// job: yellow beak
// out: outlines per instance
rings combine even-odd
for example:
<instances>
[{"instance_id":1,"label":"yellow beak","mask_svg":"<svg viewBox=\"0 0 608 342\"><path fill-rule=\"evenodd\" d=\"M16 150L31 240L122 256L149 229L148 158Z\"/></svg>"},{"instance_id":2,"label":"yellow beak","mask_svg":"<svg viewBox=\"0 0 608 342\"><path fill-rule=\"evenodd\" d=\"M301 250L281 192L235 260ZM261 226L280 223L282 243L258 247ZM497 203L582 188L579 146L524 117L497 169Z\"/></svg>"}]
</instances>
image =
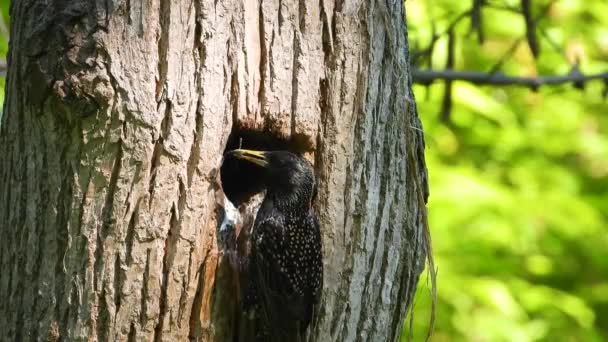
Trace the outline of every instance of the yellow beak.
<instances>
[{"instance_id":1,"label":"yellow beak","mask_svg":"<svg viewBox=\"0 0 608 342\"><path fill-rule=\"evenodd\" d=\"M246 160L258 165L265 167L268 165L268 160L266 159L265 152L261 151L242 149L237 149L230 151L230 154L234 155L236 158Z\"/></svg>"}]
</instances>

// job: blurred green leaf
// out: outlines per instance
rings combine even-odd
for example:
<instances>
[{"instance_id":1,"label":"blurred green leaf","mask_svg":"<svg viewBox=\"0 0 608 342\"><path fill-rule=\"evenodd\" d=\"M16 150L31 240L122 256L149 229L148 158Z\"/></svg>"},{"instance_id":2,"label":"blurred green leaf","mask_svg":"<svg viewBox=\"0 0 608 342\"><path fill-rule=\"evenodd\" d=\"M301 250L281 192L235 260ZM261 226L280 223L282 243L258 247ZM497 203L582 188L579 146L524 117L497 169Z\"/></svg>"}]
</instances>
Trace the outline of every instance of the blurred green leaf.
<instances>
[{"instance_id":1,"label":"blurred green leaf","mask_svg":"<svg viewBox=\"0 0 608 342\"><path fill-rule=\"evenodd\" d=\"M568 85L543 87L535 92L529 89L509 87L480 87L460 82L454 82L451 126L440 123L439 115L444 88L441 82L414 88L427 139L426 155L430 178L429 218L438 270L438 307L434 341L603 341L608 339L608 164L608 102L602 96L603 83L599 81L587 83L582 91ZM568 73L575 61L584 73L600 73L608 69L608 2L601 0L582 1L557 0L538 24L541 53L537 61L533 59L524 39L503 62L500 71L521 76ZM517 13L486 7L482 11L486 41L481 45L469 35L470 19L466 17L454 27L457 37L456 68L488 72L524 34L524 21ZM424 49L431 40L431 22L439 34L473 2L436 1L406 1L410 39ZM415 341L424 340L430 312L430 293L423 275L415 300L413 337ZM433 57L433 69L440 69L445 63L445 43L439 38ZM520 7L520 0L486 1L491 6ZM549 0L533 2L536 14Z\"/></svg>"}]
</instances>

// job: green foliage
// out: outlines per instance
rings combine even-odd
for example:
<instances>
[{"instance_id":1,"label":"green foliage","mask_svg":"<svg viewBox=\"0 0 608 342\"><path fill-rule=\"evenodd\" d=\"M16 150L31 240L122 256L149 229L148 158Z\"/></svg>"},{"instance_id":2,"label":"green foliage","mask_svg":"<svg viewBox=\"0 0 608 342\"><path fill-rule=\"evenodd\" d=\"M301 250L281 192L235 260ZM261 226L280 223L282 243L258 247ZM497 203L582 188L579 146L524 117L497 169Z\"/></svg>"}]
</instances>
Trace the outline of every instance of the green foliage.
<instances>
[{"instance_id":1,"label":"green foliage","mask_svg":"<svg viewBox=\"0 0 608 342\"><path fill-rule=\"evenodd\" d=\"M415 92L427 139L426 155L430 178L429 218L438 273L438 310L433 341L608 341L608 143L608 103L602 96L603 82L588 82L582 91L571 86L543 86L536 92L529 89L509 87L480 87L461 82L454 83L450 126L439 121L444 86L438 81L428 87L415 86ZM608 70L608 5L605 0L557 0L537 23L551 41L539 35L541 54L535 62L526 43L524 19L515 12L492 8L482 9L485 41L481 46L470 30L470 21L467 17L456 26L455 69L488 72L519 37L525 37L499 70L517 76L566 74L577 60L583 73L598 73ZM433 0L419 1L406 1L410 40L419 51L429 44L432 23L440 34L461 13L471 7L472 1ZM413 333L415 342L425 339L430 311L430 297L426 276L422 276L415 303ZM446 38L440 38L432 57L432 68L441 69L446 63ZM490 5L519 7L520 1L486 1ZM546 1L533 1L533 11L539 14Z\"/></svg>"}]
</instances>

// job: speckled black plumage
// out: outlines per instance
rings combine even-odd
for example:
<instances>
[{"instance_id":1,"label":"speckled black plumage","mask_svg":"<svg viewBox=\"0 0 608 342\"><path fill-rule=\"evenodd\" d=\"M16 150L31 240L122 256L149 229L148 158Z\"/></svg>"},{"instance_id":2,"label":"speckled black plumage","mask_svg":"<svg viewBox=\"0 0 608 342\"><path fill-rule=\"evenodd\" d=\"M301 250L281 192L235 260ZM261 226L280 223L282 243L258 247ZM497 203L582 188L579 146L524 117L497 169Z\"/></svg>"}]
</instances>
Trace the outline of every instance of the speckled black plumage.
<instances>
[{"instance_id":1,"label":"speckled black plumage","mask_svg":"<svg viewBox=\"0 0 608 342\"><path fill-rule=\"evenodd\" d=\"M255 305L258 322L258 340L271 341L301 341L312 318L314 304L318 301L322 286L323 274L320 228L312 203L316 193L315 179L311 165L303 158L286 151L264 152L263 157L266 163L263 174L266 194L256 217L251 237L252 250L248 264L248 270L250 281L247 294L249 305Z\"/></svg>"}]
</instances>

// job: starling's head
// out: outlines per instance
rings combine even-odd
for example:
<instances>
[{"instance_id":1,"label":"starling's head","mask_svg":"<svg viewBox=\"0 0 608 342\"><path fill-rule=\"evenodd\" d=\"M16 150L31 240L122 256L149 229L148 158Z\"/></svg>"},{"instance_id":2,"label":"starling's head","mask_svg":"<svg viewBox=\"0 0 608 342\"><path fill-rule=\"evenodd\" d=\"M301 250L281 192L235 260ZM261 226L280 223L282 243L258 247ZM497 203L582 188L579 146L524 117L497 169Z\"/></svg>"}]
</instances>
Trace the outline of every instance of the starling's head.
<instances>
[{"instance_id":1,"label":"starling's head","mask_svg":"<svg viewBox=\"0 0 608 342\"><path fill-rule=\"evenodd\" d=\"M263 169L264 181L268 194L276 195L286 199L308 203L309 206L315 191L315 179L312 167L306 159L288 151L259 151L243 149L237 149L229 152L232 156L255 164L259 166Z\"/></svg>"}]
</instances>

